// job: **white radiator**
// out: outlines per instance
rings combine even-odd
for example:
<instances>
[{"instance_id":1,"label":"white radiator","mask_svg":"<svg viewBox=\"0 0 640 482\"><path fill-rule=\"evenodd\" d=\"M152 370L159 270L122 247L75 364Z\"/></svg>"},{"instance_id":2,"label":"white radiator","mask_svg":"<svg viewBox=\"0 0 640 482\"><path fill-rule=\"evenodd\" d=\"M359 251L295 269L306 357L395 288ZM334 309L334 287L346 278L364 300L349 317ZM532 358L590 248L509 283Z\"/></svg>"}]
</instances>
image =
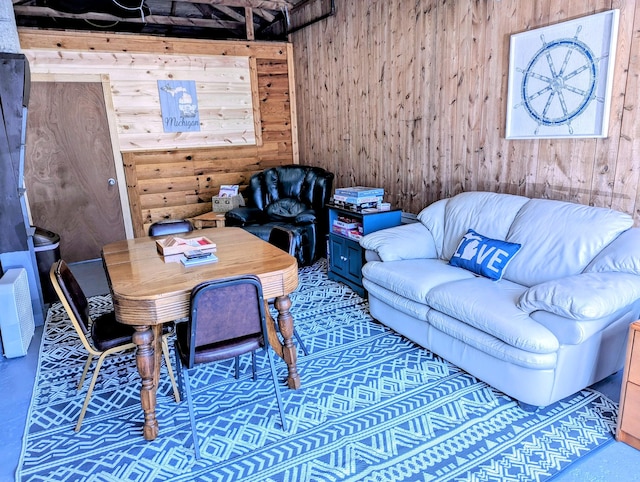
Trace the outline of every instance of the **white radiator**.
<instances>
[{"instance_id":1,"label":"white radiator","mask_svg":"<svg viewBox=\"0 0 640 482\"><path fill-rule=\"evenodd\" d=\"M29 345L34 333L35 325L29 289L27 273L24 268L13 268L7 270L0 280L0 330L4 354L7 358L12 358L26 355Z\"/></svg>"}]
</instances>

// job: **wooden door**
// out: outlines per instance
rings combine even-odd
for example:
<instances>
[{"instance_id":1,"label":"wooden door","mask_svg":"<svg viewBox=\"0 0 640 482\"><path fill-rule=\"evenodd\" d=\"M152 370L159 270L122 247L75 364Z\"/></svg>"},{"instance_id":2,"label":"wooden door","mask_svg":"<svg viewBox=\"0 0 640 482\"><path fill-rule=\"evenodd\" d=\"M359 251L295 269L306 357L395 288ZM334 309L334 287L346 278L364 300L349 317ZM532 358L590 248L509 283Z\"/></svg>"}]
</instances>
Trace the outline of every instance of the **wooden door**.
<instances>
[{"instance_id":1,"label":"wooden door","mask_svg":"<svg viewBox=\"0 0 640 482\"><path fill-rule=\"evenodd\" d=\"M33 224L59 234L61 238L60 248L61 256L67 263L99 258L102 245L126 238L115 167L102 87L101 83L69 82L32 82L28 109L25 163L25 182Z\"/></svg>"}]
</instances>

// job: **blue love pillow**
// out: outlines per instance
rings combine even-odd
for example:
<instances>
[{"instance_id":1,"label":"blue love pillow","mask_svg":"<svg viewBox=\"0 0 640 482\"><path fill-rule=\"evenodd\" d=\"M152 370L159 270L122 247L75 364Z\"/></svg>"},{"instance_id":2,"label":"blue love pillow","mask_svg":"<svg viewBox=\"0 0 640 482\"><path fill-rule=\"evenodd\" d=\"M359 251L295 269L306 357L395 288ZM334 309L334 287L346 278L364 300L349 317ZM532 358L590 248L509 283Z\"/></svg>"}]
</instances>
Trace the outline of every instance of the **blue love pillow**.
<instances>
[{"instance_id":1,"label":"blue love pillow","mask_svg":"<svg viewBox=\"0 0 640 482\"><path fill-rule=\"evenodd\" d=\"M448 263L453 266L457 266L494 280L500 280L508 264L522 246L519 244L488 238L478 233L471 229L469 229L460 242L454 254Z\"/></svg>"}]
</instances>

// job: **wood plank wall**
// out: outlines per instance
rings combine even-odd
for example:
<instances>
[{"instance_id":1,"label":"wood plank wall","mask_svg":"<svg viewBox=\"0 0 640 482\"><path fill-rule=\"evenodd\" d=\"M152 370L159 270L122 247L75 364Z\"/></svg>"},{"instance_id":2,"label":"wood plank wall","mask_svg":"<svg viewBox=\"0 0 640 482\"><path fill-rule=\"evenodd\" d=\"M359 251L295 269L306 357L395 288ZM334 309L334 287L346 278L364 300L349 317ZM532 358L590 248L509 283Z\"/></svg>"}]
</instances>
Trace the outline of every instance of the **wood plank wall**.
<instances>
[{"instance_id":1,"label":"wood plank wall","mask_svg":"<svg viewBox=\"0 0 640 482\"><path fill-rule=\"evenodd\" d=\"M290 115L295 105L291 98L293 76L291 44L280 43L188 40L140 36L77 32L53 32L19 29L21 49L46 50L67 54L87 52L134 52L181 56L216 55L248 58L252 78L253 102L253 117L259 120L258 144L254 145L203 146L185 148L126 151L122 147L115 157L123 162L133 231L135 236L145 235L151 223L163 219L192 217L211 210L211 197L217 193L221 184L240 184L243 190L251 175L270 167L298 162L295 116ZM85 75L100 72L108 76L111 63L107 62L82 70L81 64L75 67L74 74L77 79L87 80ZM34 57L39 80L56 80L59 73L50 65L46 76L37 70L37 57ZM112 97L118 97L118 89L112 89Z\"/></svg>"},{"instance_id":2,"label":"wood plank wall","mask_svg":"<svg viewBox=\"0 0 640 482\"><path fill-rule=\"evenodd\" d=\"M388 202L414 214L434 201L465 191L481 190L563 200L617 209L633 215L637 225L640 220L640 116L637 103L640 96L640 6L633 0L418 0L373 0L369 2L338 2L336 15L293 34L298 101L299 152L306 162L336 173L336 187L360 184L385 187ZM614 8L620 9L620 16L609 131L606 139L505 140L505 125L510 35Z\"/></svg>"}]
</instances>

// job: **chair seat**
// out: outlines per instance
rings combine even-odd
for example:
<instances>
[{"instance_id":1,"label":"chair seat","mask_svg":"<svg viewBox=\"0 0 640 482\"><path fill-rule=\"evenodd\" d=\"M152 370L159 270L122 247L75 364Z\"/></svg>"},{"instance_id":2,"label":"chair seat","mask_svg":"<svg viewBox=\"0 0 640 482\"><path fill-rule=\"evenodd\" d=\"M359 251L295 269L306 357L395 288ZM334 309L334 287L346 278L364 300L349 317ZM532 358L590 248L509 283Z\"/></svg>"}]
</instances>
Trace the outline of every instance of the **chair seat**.
<instances>
[{"instance_id":1,"label":"chair seat","mask_svg":"<svg viewBox=\"0 0 640 482\"><path fill-rule=\"evenodd\" d=\"M133 326L120 323L116 320L114 312L108 312L94 319L91 328L91 338L96 349L101 351L105 351L114 347L132 342L132 337L135 332ZM163 335L170 333L173 329L173 323L167 323L163 325Z\"/></svg>"},{"instance_id":2,"label":"chair seat","mask_svg":"<svg viewBox=\"0 0 640 482\"><path fill-rule=\"evenodd\" d=\"M133 334L135 331L132 326L123 324L116 321L114 312L108 312L94 319L91 328L91 338L96 349L101 351L105 351L124 344L131 343Z\"/></svg>"},{"instance_id":3,"label":"chair seat","mask_svg":"<svg viewBox=\"0 0 640 482\"><path fill-rule=\"evenodd\" d=\"M195 351L195 364L205 363L233 358L251 351L255 351L263 346L263 340L262 333L255 334L236 339L231 342L227 341L199 347ZM183 363L188 366L189 355L188 340L190 333L186 322L176 325L176 342L175 347Z\"/></svg>"}]
</instances>

